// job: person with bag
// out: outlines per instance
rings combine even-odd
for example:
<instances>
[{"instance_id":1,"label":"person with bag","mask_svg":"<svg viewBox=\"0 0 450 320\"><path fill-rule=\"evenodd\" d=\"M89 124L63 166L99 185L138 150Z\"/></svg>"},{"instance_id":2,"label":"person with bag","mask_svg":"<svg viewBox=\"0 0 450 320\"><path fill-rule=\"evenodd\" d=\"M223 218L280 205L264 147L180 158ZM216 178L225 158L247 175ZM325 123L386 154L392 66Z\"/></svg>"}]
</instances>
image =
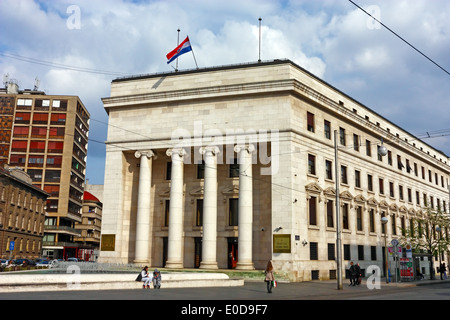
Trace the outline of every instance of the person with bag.
<instances>
[{"instance_id":1,"label":"person with bag","mask_svg":"<svg viewBox=\"0 0 450 320\"><path fill-rule=\"evenodd\" d=\"M142 281L144 282L143 287L143 289L148 288L146 289L150 289L150 282L152 281L152 277L148 271L148 266L145 266L140 273L136 279L136 281Z\"/></svg>"},{"instance_id":2,"label":"person with bag","mask_svg":"<svg viewBox=\"0 0 450 320\"><path fill-rule=\"evenodd\" d=\"M274 272L273 266L271 260L269 260L266 267L265 272L265 281L267 284L267 289L268 293L271 293L274 286L275 280L273 272Z\"/></svg>"}]
</instances>

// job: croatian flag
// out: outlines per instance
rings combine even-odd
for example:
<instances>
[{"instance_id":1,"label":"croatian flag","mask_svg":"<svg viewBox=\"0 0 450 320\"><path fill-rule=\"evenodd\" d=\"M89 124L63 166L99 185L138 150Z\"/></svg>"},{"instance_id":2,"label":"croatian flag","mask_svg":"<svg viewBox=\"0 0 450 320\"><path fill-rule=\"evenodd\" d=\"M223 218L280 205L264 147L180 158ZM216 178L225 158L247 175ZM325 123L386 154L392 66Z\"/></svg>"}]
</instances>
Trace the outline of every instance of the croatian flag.
<instances>
[{"instance_id":1,"label":"croatian flag","mask_svg":"<svg viewBox=\"0 0 450 320\"><path fill-rule=\"evenodd\" d=\"M190 51L192 51L192 46L191 48L190 42L188 37L186 37L186 39L178 46L172 51L166 55L167 59L168 59L167 64L171 63L172 61L176 59L181 55Z\"/></svg>"}]
</instances>

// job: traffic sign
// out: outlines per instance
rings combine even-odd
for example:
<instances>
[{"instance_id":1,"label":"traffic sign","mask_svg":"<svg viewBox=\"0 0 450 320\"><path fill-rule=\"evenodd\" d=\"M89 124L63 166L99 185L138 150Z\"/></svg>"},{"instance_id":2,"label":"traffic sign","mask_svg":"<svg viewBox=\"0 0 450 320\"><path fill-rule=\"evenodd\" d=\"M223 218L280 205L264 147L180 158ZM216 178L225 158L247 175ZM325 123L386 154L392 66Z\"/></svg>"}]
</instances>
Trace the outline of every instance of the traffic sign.
<instances>
[{"instance_id":1,"label":"traffic sign","mask_svg":"<svg viewBox=\"0 0 450 320\"><path fill-rule=\"evenodd\" d=\"M9 246L9 250L12 251L14 250L15 242L16 241L10 241Z\"/></svg>"}]
</instances>

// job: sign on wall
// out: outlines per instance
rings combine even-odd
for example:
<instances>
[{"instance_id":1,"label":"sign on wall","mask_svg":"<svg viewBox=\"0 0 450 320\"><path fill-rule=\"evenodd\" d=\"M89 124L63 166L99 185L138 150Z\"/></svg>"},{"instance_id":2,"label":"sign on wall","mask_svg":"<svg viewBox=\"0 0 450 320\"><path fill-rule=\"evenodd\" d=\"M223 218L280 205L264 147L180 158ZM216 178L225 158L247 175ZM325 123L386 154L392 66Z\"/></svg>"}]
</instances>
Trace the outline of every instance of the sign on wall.
<instances>
[{"instance_id":1,"label":"sign on wall","mask_svg":"<svg viewBox=\"0 0 450 320\"><path fill-rule=\"evenodd\" d=\"M291 240L291 235L289 234L281 234L279 235L273 235L273 253L291 253L291 243L290 238Z\"/></svg>"},{"instance_id":2,"label":"sign on wall","mask_svg":"<svg viewBox=\"0 0 450 320\"><path fill-rule=\"evenodd\" d=\"M101 251L115 251L115 235L111 234L110 235L106 234L103 234L101 238Z\"/></svg>"}]
</instances>

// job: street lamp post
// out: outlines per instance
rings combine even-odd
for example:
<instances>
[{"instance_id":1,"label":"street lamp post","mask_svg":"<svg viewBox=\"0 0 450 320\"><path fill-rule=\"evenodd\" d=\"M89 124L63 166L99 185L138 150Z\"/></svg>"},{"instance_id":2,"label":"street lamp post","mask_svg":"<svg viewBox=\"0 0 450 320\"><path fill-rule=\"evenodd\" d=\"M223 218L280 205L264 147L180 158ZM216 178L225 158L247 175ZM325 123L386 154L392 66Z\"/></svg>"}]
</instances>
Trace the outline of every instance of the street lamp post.
<instances>
[{"instance_id":1,"label":"street lamp post","mask_svg":"<svg viewBox=\"0 0 450 320\"><path fill-rule=\"evenodd\" d=\"M334 139L335 161L335 183L336 195L336 247L337 281L337 290L343 290L342 269L342 264L341 241L340 211L339 188L339 181L338 158L337 135L337 130L334 130Z\"/></svg>"},{"instance_id":2,"label":"street lamp post","mask_svg":"<svg viewBox=\"0 0 450 320\"><path fill-rule=\"evenodd\" d=\"M384 216L384 217L381 218L381 223L385 226L384 230L385 240L385 262L386 270L385 268L386 283L389 283L388 272L388 259L387 242L387 228L388 218Z\"/></svg>"},{"instance_id":3,"label":"street lamp post","mask_svg":"<svg viewBox=\"0 0 450 320\"><path fill-rule=\"evenodd\" d=\"M439 269L438 269L440 273L441 281L442 279L442 272L441 267L442 263L441 256L440 244L441 240L441 229L438 225L436 228L436 230L438 233L438 247L439 263Z\"/></svg>"}]
</instances>

